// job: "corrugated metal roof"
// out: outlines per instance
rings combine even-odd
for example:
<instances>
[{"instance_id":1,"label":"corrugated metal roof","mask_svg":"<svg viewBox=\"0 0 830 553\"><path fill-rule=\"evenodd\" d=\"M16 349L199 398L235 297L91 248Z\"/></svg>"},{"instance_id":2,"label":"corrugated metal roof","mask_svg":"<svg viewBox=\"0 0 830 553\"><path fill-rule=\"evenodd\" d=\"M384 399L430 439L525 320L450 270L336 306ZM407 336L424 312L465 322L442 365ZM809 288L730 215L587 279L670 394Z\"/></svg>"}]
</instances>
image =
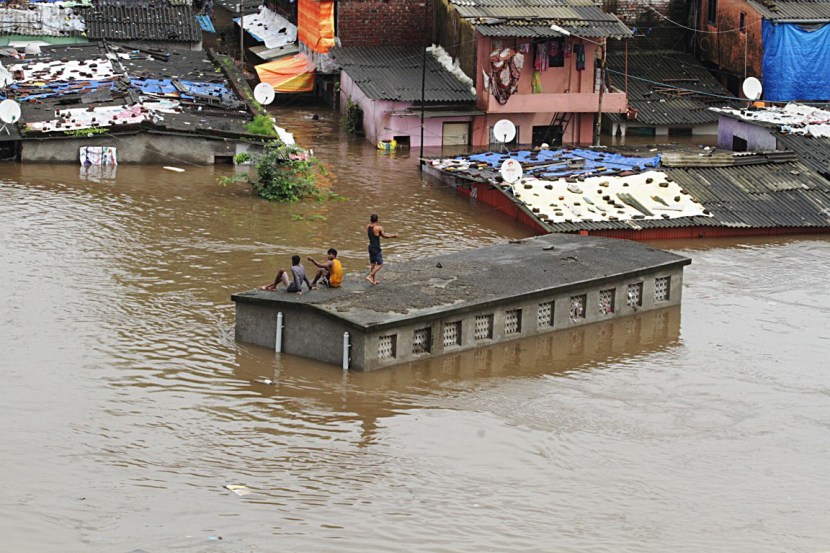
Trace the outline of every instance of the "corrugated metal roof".
<instances>
[{"instance_id":1,"label":"corrugated metal roof","mask_svg":"<svg viewBox=\"0 0 830 553\"><path fill-rule=\"evenodd\" d=\"M192 7L188 5L178 6L163 5L154 7L134 5L127 6L115 5L99 5L95 7L83 9L82 13L86 23L88 37L93 40L105 39L119 41L149 40L154 41L187 42L197 42L202 40L202 31L194 15Z\"/></svg>"},{"instance_id":2,"label":"corrugated metal roof","mask_svg":"<svg viewBox=\"0 0 830 553\"><path fill-rule=\"evenodd\" d=\"M778 133L776 137L780 146L783 146L793 151L798 156L799 160L807 166L825 176L830 177L830 138L818 138L810 136L802 135Z\"/></svg>"},{"instance_id":3,"label":"corrugated metal roof","mask_svg":"<svg viewBox=\"0 0 830 553\"><path fill-rule=\"evenodd\" d=\"M682 204L688 196L704 208L703 215L682 216L671 218L637 218L625 220L582 220L540 223L552 232L563 232L700 227L752 228L795 227L815 227L830 228L830 182L804 164L794 161L780 162L788 157L763 154L746 154L732 157L753 164L712 167L683 167L655 169L663 172L669 183L668 191L677 184L681 190L679 197ZM481 182L497 182L494 176L472 167L465 171L449 171L456 178L467 178ZM590 192L589 179L577 179L570 180L583 190L578 194ZM632 183L631 193L638 195L637 185ZM607 181L631 177L604 177ZM582 204L581 210L598 202ZM519 193L529 192L519 185ZM594 215L587 215L586 219L598 219ZM565 212L562 202L558 202L561 211Z\"/></svg>"},{"instance_id":4,"label":"corrugated metal roof","mask_svg":"<svg viewBox=\"0 0 830 553\"><path fill-rule=\"evenodd\" d=\"M609 119L639 126L691 126L718 122L717 114L706 109L712 106L730 105L730 101L686 91L692 91L720 96L732 96L709 72L699 61L689 54L665 50L628 51L628 104L638 110L637 121L629 121L621 114L605 114ZM626 56L624 52L614 52L607 55L608 72L611 82L616 88L623 89L625 85ZM685 91L675 91L678 87Z\"/></svg>"},{"instance_id":5,"label":"corrugated metal roof","mask_svg":"<svg viewBox=\"0 0 830 553\"><path fill-rule=\"evenodd\" d=\"M830 227L830 182L799 162L711 168L669 169L667 173L711 212L720 226L777 227L798 227L811 226Z\"/></svg>"},{"instance_id":6,"label":"corrugated metal roof","mask_svg":"<svg viewBox=\"0 0 830 553\"><path fill-rule=\"evenodd\" d=\"M354 47L352 48L333 48L330 52L342 69L369 98L375 100L420 101L422 96L422 75L423 49L403 47ZM440 64L431 54L427 54L426 59L425 101L433 103L440 102L474 102L476 98L470 87Z\"/></svg>"},{"instance_id":7,"label":"corrugated metal roof","mask_svg":"<svg viewBox=\"0 0 830 553\"><path fill-rule=\"evenodd\" d=\"M631 36L631 31L614 15L606 12L589 0L485 0L481 1L459 0L450 0L460 16L468 20L485 36L548 37L562 36L559 32L552 30L550 26L555 24L565 29L575 36L621 38Z\"/></svg>"},{"instance_id":8,"label":"corrugated metal roof","mask_svg":"<svg viewBox=\"0 0 830 553\"><path fill-rule=\"evenodd\" d=\"M495 37L514 37L547 38L562 37L561 33L551 30L550 24L554 23L566 30L573 36L591 38L624 38L632 35L627 28L622 28L621 23L613 22L564 21L559 20L539 25L538 21L529 22L523 21L513 21L501 24L479 24L475 25L476 30L484 36Z\"/></svg>"},{"instance_id":9,"label":"corrugated metal roof","mask_svg":"<svg viewBox=\"0 0 830 553\"><path fill-rule=\"evenodd\" d=\"M748 4L758 11L764 18L772 20L811 21L830 21L830 1L824 0L794 1L752 0L748 0Z\"/></svg>"}]
</instances>

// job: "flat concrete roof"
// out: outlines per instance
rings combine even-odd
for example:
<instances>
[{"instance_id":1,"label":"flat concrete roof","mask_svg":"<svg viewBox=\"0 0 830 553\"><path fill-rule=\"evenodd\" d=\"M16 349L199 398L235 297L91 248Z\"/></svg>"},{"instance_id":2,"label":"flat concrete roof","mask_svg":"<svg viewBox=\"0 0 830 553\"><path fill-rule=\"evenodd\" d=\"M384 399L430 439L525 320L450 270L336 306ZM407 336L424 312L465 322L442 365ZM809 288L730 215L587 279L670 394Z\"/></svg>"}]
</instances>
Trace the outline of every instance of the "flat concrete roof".
<instances>
[{"instance_id":1,"label":"flat concrete roof","mask_svg":"<svg viewBox=\"0 0 830 553\"><path fill-rule=\"evenodd\" d=\"M322 288L300 295L285 292L283 286L277 291L252 290L232 295L232 301L273 305L283 304L296 308L301 305L356 328L371 330L441 314L471 310L502 303L507 300L530 298L565 292L569 290L666 268L687 265L690 259L633 241L558 234L553 234L406 262L388 262L379 274L380 284L372 285L363 278L369 270L347 273L339 289ZM305 263L307 272L312 273L310 263Z\"/></svg>"}]
</instances>

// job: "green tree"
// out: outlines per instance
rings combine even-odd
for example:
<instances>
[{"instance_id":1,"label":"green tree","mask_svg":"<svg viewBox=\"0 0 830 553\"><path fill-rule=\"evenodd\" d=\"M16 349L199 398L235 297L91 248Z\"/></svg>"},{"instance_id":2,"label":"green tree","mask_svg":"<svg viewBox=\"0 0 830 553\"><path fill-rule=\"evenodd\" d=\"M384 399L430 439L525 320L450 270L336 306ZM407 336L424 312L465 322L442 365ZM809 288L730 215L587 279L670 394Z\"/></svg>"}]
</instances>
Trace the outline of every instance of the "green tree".
<instances>
[{"instance_id":1,"label":"green tree","mask_svg":"<svg viewBox=\"0 0 830 553\"><path fill-rule=\"evenodd\" d=\"M226 185L235 182L244 181L248 182L259 196L270 201L293 202L308 196L313 195L320 197L321 193L315 185L317 172L322 170L317 160L309 155L306 151L295 145L289 145L277 140L273 140L266 143L261 154L255 156L256 178L251 178L250 174L221 178L219 183Z\"/></svg>"}]
</instances>

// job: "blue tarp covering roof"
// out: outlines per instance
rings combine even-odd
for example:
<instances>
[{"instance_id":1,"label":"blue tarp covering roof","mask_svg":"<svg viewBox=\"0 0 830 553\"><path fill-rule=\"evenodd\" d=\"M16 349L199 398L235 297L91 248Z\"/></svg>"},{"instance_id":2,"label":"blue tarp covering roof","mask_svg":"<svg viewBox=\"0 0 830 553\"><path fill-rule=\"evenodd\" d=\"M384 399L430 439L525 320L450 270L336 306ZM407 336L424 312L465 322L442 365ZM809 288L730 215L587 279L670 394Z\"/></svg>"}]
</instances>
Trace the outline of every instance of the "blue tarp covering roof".
<instances>
[{"instance_id":1,"label":"blue tarp covering roof","mask_svg":"<svg viewBox=\"0 0 830 553\"><path fill-rule=\"evenodd\" d=\"M206 15L196 15L195 18L199 24L203 31L212 33L216 33L215 28L211 20L210 16Z\"/></svg>"},{"instance_id":2,"label":"blue tarp covering roof","mask_svg":"<svg viewBox=\"0 0 830 553\"><path fill-rule=\"evenodd\" d=\"M531 150L512 151L508 153L490 152L456 157L456 159L465 159L490 165L493 169L498 170L503 162L509 157L518 161L525 167L525 173L539 177L554 178L581 175L611 175L626 171L638 172L659 167L660 163L660 156L648 157L629 157L613 153L587 149ZM574 167L574 162L578 163L579 167Z\"/></svg>"},{"instance_id":3,"label":"blue tarp covering roof","mask_svg":"<svg viewBox=\"0 0 830 553\"><path fill-rule=\"evenodd\" d=\"M765 19L763 23L763 57L762 66L764 99L769 101L822 100L830 100L830 24L824 25L813 31L809 31L795 24L783 23L774 23Z\"/></svg>"},{"instance_id":4,"label":"blue tarp covering roof","mask_svg":"<svg viewBox=\"0 0 830 553\"><path fill-rule=\"evenodd\" d=\"M16 94L16 101L25 101L53 97L58 97L70 93L88 93L102 87L111 89L113 86L113 81L107 80L91 80L87 81L83 81L83 86L79 88L79 81L53 81L37 87L37 93L31 93L31 85L26 83L14 83L8 86L9 90L20 91L25 90L30 93L20 92Z\"/></svg>"},{"instance_id":5,"label":"blue tarp covering roof","mask_svg":"<svg viewBox=\"0 0 830 553\"><path fill-rule=\"evenodd\" d=\"M130 84L145 94L178 95L183 98L188 99L194 97L186 93L179 93L178 89L174 86L171 79L133 79ZM223 84L199 82L180 80L180 84L186 88L192 94L201 94L219 97L230 94L229 89Z\"/></svg>"}]
</instances>

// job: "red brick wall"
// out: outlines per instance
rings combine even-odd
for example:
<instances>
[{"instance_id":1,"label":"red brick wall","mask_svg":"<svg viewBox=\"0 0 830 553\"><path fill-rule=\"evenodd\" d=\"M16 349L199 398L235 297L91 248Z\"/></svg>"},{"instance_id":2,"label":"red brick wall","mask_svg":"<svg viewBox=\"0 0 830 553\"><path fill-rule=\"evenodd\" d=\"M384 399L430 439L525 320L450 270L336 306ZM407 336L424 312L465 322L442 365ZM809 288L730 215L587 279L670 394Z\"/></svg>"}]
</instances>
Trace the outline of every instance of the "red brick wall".
<instances>
[{"instance_id":1,"label":"red brick wall","mask_svg":"<svg viewBox=\"0 0 830 553\"><path fill-rule=\"evenodd\" d=\"M762 62L762 20L759 13L753 9L744 0L719 0L717 4L717 19L714 23L707 21L707 12L708 0L702 2L700 18L700 29L708 32L699 34L697 44L700 58L718 66L724 74L719 79L726 84L725 78L730 74L742 83L744 74L761 78ZM740 31L740 12L746 13L744 30Z\"/></svg>"},{"instance_id":2,"label":"red brick wall","mask_svg":"<svg viewBox=\"0 0 830 553\"><path fill-rule=\"evenodd\" d=\"M340 39L343 47L370 46L420 46L428 44L432 41L432 0L339 0L336 5L336 34ZM425 25L425 6L428 11L427 18L427 25Z\"/></svg>"}]
</instances>

